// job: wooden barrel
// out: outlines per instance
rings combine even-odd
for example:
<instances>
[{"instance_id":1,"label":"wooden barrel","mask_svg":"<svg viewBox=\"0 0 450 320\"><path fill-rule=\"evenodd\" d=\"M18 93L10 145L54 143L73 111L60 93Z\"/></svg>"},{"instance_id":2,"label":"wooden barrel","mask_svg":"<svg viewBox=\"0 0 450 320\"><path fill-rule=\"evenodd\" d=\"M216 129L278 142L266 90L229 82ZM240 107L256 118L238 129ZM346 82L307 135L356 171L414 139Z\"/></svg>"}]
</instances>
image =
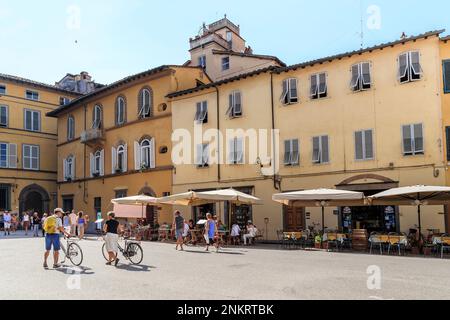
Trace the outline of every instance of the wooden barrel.
<instances>
[{"instance_id":1,"label":"wooden barrel","mask_svg":"<svg viewBox=\"0 0 450 320\"><path fill-rule=\"evenodd\" d=\"M352 242L353 250L358 251L367 251L368 247L368 234L367 230L363 229L354 229L352 235Z\"/></svg>"}]
</instances>

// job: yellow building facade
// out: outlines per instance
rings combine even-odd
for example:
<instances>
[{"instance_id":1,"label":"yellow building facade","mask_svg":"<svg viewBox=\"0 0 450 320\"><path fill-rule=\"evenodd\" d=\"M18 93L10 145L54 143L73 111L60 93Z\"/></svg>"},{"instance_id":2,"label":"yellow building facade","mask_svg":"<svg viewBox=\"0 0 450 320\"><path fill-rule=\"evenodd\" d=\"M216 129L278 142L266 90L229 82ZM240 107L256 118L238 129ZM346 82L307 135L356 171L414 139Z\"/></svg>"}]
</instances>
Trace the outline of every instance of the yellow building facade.
<instances>
[{"instance_id":1,"label":"yellow building facade","mask_svg":"<svg viewBox=\"0 0 450 320\"><path fill-rule=\"evenodd\" d=\"M290 209L274 203L271 198L274 193L318 188L334 188L364 192L369 195L395 187L421 184L430 185L445 185L447 163L444 159L444 136L442 130L442 72L440 31L436 31L375 47L287 67L268 68L172 94L173 130L186 129L194 136L195 126L194 118L197 103L207 100L209 121L201 125L203 131L218 128L224 138L218 139L206 134L202 143L211 147L207 151L211 165L198 166L193 156L194 164L179 164L175 166L173 192L178 193L190 190L206 190L233 187L255 195L265 201L263 206L231 208L226 204L192 209L181 208L187 217L199 218L207 211L213 211L226 221L230 209L236 212L233 218L243 224L248 219L253 220L268 239L276 239L278 230L301 230L311 226L321 229L321 214L318 208ZM417 224L416 207L363 207L359 208L330 208L326 210L325 228L347 230L362 228L372 231L399 231L406 232ZM277 149L270 157L259 145L255 157L249 149L250 139L244 134L253 129L274 138ZM446 221L443 207L424 207L423 218L424 229L446 230ZM240 145L235 151L244 155L245 161L238 157L231 163L216 164L212 160L219 155L229 156L233 138L226 137L226 129L243 129L237 135ZM198 142L192 142L191 153L195 154ZM240 111L230 116L230 108ZM237 91L239 96L237 104L234 99ZM215 140L222 140L218 146ZM272 150L270 142L267 149Z\"/></svg>"},{"instance_id":2,"label":"yellow building facade","mask_svg":"<svg viewBox=\"0 0 450 320\"><path fill-rule=\"evenodd\" d=\"M170 92L195 86L197 81L207 83L208 79L200 67L161 66L157 68L123 79L74 101L70 104L48 114L58 118L58 155L56 164L58 168L58 201L65 210L80 210L90 215L93 222L98 212L105 213L113 209L111 199L140 194L144 194L159 198L172 192L172 168L171 153L172 107L166 96ZM148 207L143 215L152 225L157 222L172 222L171 208Z\"/></svg>"},{"instance_id":3,"label":"yellow building facade","mask_svg":"<svg viewBox=\"0 0 450 320\"><path fill-rule=\"evenodd\" d=\"M57 151L56 147L57 137L57 121L46 117L46 113L55 110L68 101L79 96L71 92L59 89L53 86L13 76L0 74L0 212L7 210L21 214L26 211L42 213L47 212L57 204Z\"/></svg>"}]
</instances>

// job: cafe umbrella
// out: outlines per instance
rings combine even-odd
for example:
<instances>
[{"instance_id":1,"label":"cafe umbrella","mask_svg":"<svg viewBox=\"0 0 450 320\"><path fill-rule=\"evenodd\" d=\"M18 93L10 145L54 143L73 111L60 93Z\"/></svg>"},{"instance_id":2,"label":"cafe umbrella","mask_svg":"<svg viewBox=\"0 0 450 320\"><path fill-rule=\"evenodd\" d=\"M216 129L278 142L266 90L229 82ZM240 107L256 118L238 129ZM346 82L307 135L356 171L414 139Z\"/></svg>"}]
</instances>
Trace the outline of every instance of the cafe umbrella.
<instances>
[{"instance_id":1,"label":"cafe umbrella","mask_svg":"<svg viewBox=\"0 0 450 320\"><path fill-rule=\"evenodd\" d=\"M142 209L141 213L141 218L144 219L144 208L146 208L148 204L149 205L155 205L157 201L157 198L152 197L144 195L137 195L139 196L134 196L122 198L114 199L110 202L115 205L132 206L140 206ZM123 218L139 218L139 217L132 216L134 217L129 217L126 215L124 215Z\"/></svg>"},{"instance_id":2,"label":"cafe umbrella","mask_svg":"<svg viewBox=\"0 0 450 320\"><path fill-rule=\"evenodd\" d=\"M309 190L275 194L273 196L273 200L286 206L305 207L321 207L322 211L322 231L325 232L325 207L348 206L365 206L365 201L364 194L360 192L332 189L312 189L314 190Z\"/></svg>"},{"instance_id":3,"label":"cafe umbrella","mask_svg":"<svg viewBox=\"0 0 450 320\"><path fill-rule=\"evenodd\" d=\"M422 234L421 207L428 205L443 205L450 204L450 187L417 185L417 186L404 187L391 189L374 195L368 198L372 205L392 205L417 206L418 218L419 234Z\"/></svg>"}]
</instances>

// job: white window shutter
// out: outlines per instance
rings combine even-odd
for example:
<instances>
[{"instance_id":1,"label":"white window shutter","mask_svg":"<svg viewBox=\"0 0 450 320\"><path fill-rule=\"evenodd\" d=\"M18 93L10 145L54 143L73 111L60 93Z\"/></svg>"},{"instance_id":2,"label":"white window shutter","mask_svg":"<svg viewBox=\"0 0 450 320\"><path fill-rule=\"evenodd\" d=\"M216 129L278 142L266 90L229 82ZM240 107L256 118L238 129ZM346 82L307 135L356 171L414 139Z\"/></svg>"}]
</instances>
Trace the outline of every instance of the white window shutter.
<instances>
[{"instance_id":1,"label":"white window shutter","mask_svg":"<svg viewBox=\"0 0 450 320\"><path fill-rule=\"evenodd\" d=\"M236 141L236 159L238 164L243 164L244 162L244 145L243 138L237 138Z\"/></svg>"},{"instance_id":2,"label":"white window shutter","mask_svg":"<svg viewBox=\"0 0 450 320\"><path fill-rule=\"evenodd\" d=\"M195 162L196 165L198 166L202 166L203 164L203 146L202 144L198 144L196 147Z\"/></svg>"},{"instance_id":3,"label":"white window shutter","mask_svg":"<svg viewBox=\"0 0 450 320\"><path fill-rule=\"evenodd\" d=\"M76 164L76 160L75 156L72 157L72 161L71 174L70 172L72 180L75 180L76 176L75 178L76 168L75 170L76 166L75 168Z\"/></svg>"},{"instance_id":4,"label":"white window shutter","mask_svg":"<svg viewBox=\"0 0 450 320\"><path fill-rule=\"evenodd\" d=\"M111 169L113 175L114 174L116 173L117 159L117 149L114 147L112 147L111 152L111 161L112 165Z\"/></svg>"},{"instance_id":5,"label":"white window shutter","mask_svg":"<svg viewBox=\"0 0 450 320\"><path fill-rule=\"evenodd\" d=\"M230 139L228 145L228 164L234 164L235 160L235 139L233 138L234 139Z\"/></svg>"},{"instance_id":6,"label":"white window shutter","mask_svg":"<svg viewBox=\"0 0 450 320\"><path fill-rule=\"evenodd\" d=\"M94 176L93 172L94 173L95 162L94 155L93 153L90 153L90 176L92 177Z\"/></svg>"},{"instance_id":7,"label":"white window shutter","mask_svg":"<svg viewBox=\"0 0 450 320\"><path fill-rule=\"evenodd\" d=\"M155 169L156 167L156 145L154 137L151 141L150 159L150 167L151 169Z\"/></svg>"},{"instance_id":8,"label":"white window shutter","mask_svg":"<svg viewBox=\"0 0 450 320\"><path fill-rule=\"evenodd\" d=\"M100 157L100 176L104 176L105 170L104 171L105 159L105 150L103 150L105 149L101 150Z\"/></svg>"},{"instance_id":9,"label":"white window shutter","mask_svg":"<svg viewBox=\"0 0 450 320\"><path fill-rule=\"evenodd\" d=\"M67 171L67 160L65 157L63 160L63 181L67 181L67 176L68 178Z\"/></svg>"},{"instance_id":10,"label":"white window shutter","mask_svg":"<svg viewBox=\"0 0 450 320\"><path fill-rule=\"evenodd\" d=\"M9 159L8 164L9 168L17 168L17 162L18 158L17 151L17 144L9 144Z\"/></svg>"},{"instance_id":11,"label":"white window shutter","mask_svg":"<svg viewBox=\"0 0 450 320\"><path fill-rule=\"evenodd\" d=\"M128 147L126 143L124 146L124 158L123 163L124 161L123 166L123 172L127 172L128 170Z\"/></svg>"},{"instance_id":12,"label":"white window shutter","mask_svg":"<svg viewBox=\"0 0 450 320\"><path fill-rule=\"evenodd\" d=\"M139 142L135 141L134 144L134 156L135 170L140 170L141 168L141 151Z\"/></svg>"}]
</instances>

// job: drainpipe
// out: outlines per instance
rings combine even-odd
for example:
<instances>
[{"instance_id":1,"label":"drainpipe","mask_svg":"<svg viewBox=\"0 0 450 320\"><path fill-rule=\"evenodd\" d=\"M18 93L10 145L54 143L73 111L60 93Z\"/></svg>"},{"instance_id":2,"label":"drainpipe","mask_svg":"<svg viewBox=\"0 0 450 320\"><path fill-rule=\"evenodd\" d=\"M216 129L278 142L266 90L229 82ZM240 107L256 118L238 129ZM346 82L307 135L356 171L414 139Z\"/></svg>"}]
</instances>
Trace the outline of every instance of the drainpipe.
<instances>
[{"instance_id":1,"label":"drainpipe","mask_svg":"<svg viewBox=\"0 0 450 320\"><path fill-rule=\"evenodd\" d=\"M217 98L216 102L217 122L217 128L219 136L217 138L217 144L218 160L218 166L217 164L218 169L217 178L219 184L221 181L221 164L220 162L221 156L220 133L220 101L219 90L217 86L214 86L216 93Z\"/></svg>"},{"instance_id":2,"label":"drainpipe","mask_svg":"<svg viewBox=\"0 0 450 320\"><path fill-rule=\"evenodd\" d=\"M274 189L280 191L282 191L281 190L280 186L281 182L277 182L276 171L276 165L278 160L277 157L279 155L275 155L275 146L276 142L275 127L275 112L274 93L273 74L273 70L270 74L271 97L271 106L272 128L272 142L273 150L272 148L273 157L272 161L273 169L273 177Z\"/></svg>"},{"instance_id":3,"label":"drainpipe","mask_svg":"<svg viewBox=\"0 0 450 320\"><path fill-rule=\"evenodd\" d=\"M86 162L87 146L88 145L84 144L84 148L83 165L83 201L87 206L88 202L86 198L87 194L86 193ZM87 129L87 105L84 105L84 131L88 130Z\"/></svg>"}]
</instances>

